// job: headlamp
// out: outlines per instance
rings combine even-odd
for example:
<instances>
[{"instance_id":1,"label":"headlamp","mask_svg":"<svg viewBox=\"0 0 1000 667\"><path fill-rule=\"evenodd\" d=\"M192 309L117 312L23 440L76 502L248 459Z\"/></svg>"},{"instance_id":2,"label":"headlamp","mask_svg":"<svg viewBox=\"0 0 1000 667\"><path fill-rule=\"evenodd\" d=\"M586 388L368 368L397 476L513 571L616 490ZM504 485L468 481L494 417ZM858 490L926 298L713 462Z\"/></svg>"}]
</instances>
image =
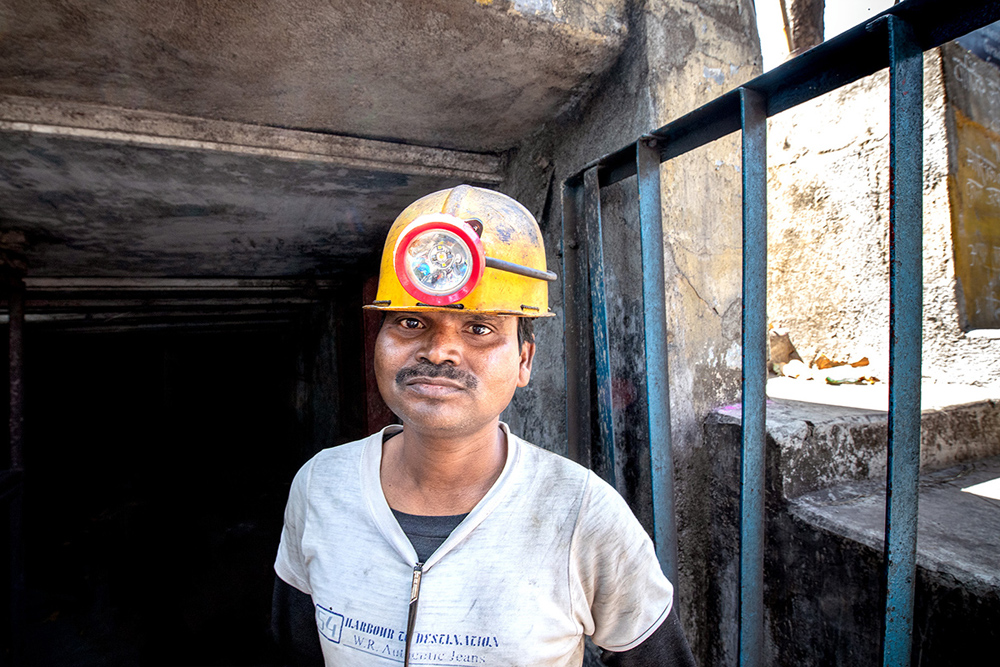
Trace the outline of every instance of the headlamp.
<instances>
[{"instance_id":1,"label":"headlamp","mask_svg":"<svg viewBox=\"0 0 1000 667\"><path fill-rule=\"evenodd\" d=\"M445 214L431 214L419 217L406 227L399 236L394 251L394 265L396 274L403 288L419 302L434 306L449 305L462 299L474 289L482 276L485 264L485 257L481 240L473 227L462 219Z\"/></svg>"}]
</instances>

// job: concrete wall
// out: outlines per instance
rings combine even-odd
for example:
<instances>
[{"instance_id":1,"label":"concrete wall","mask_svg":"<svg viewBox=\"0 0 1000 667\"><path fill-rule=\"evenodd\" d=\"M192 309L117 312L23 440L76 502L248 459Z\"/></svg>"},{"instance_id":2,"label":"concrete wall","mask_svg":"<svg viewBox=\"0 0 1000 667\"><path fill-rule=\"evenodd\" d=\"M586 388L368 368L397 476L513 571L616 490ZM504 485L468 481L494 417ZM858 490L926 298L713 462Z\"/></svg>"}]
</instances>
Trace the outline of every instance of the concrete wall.
<instances>
[{"instance_id":1,"label":"concrete wall","mask_svg":"<svg viewBox=\"0 0 1000 667\"><path fill-rule=\"evenodd\" d=\"M707 496L711 491L711 463L702 442L702 421L711 409L737 399L740 379L740 288L741 242L739 137L734 135L661 167L673 433L680 550L679 610L699 663L711 664L709 649L719 641L718 619L707 617L706 597L712 576L704 564L711 548ZM524 202L538 217L545 236L550 265L561 268L560 190L563 180L589 162L694 109L760 73L761 62L752 3L746 0L648 0L635 3L629 17L630 39L621 58L597 88L599 92L557 123L549 124L512 154L503 189ZM642 311L635 181L631 179L601 192L610 321L620 488L646 526L650 526L648 450L643 449L645 422L642 339ZM538 324L539 355L532 384L516 398L506 418L531 440L565 452L565 380L562 361L563 339L562 297L558 283L549 293L556 318Z\"/></svg>"},{"instance_id":2,"label":"concrete wall","mask_svg":"<svg viewBox=\"0 0 1000 667\"><path fill-rule=\"evenodd\" d=\"M888 175L889 137L888 74L884 71L771 119L769 130L769 245L768 316L772 325L790 328L792 340L807 363L818 353L843 360L855 360L867 355L873 362L871 373L885 381L889 338L889 214ZM923 375L939 382L1000 386L1000 339L968 334L963 328L958 303L948 175L955 170L948 156L955 135L946 122L953 116L940 49L925 54L924 81L924 332Z\"/></svg>"}]
</instances>

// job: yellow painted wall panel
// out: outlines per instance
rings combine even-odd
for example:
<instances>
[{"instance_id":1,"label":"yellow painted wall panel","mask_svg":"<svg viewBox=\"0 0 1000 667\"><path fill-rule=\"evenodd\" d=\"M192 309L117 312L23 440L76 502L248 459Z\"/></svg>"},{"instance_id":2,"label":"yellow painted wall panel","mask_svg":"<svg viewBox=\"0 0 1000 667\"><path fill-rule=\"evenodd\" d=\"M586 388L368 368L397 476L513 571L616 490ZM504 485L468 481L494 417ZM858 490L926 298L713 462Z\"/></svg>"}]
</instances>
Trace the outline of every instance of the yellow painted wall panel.
<instances>
[{"instance_id":1,"label":"yellow painted wall panel","mask_svg":"<svg viewBox=\"0 0 1000 667\"><path fill-rule=\"evenodd\" d=\"M949 176L956 273L959 284L960 299L964 301L965 317L968 328L1000 328L1000 135L968 118L958 108L954 109L957 133L957 159L953 172Z\"/></svg>"}]
</instances>

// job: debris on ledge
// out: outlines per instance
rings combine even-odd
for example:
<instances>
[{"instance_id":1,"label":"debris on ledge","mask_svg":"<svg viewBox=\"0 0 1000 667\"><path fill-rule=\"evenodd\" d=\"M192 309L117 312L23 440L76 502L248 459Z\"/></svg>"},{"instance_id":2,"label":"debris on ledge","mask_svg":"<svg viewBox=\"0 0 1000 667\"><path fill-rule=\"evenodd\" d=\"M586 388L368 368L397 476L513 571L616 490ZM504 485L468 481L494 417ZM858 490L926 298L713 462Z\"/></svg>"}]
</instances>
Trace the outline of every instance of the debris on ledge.
<instances>
[{"instance_id":1,"label":"debris on ledge","mask_svg":"<svg viewBox=\"0 0 1000 667\"><path fill-rule=\"evenodd\" d=\"M847 384L866 385L881 383L880 379L871 373L861 369L867 369L870 365L869 357L865 355L856 361L834 360L819 352L807 366L791 342L789 329L770 326L769 331L769 368L779 376L804 380L822 380L831 385L843 385Z\"/></svg>"}]
</instances>

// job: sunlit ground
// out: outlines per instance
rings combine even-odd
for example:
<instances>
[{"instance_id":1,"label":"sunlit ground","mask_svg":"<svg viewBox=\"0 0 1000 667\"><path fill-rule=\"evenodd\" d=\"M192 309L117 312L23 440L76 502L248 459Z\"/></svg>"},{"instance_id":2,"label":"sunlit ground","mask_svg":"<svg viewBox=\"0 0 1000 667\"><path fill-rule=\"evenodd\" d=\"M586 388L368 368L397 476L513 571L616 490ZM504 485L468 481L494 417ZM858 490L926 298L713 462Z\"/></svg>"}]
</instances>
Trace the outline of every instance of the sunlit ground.
<instances>
[{"instance_id":1,"label":"sunlit ground","mask_svg":"<svg viewBox=\"0 0 1000 667\"><path fill-rule=\"evenodd\" d=\"M1000 478L996 478L991 480L961 489L962 491L975 494L987 498L1000 500Z\"/></svg>"}]
</instances>

